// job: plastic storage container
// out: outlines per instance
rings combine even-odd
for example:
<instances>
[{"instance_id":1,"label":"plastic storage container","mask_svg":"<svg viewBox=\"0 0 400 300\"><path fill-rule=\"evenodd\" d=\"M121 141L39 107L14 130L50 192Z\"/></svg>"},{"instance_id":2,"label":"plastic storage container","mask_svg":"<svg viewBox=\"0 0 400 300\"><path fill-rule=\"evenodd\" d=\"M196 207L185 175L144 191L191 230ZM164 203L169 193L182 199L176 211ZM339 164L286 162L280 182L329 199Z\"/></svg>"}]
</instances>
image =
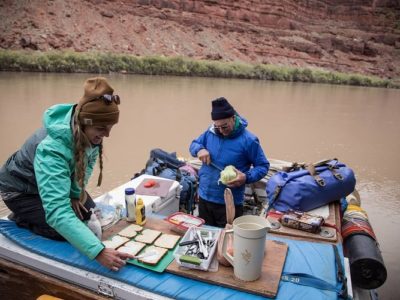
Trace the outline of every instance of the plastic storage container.
<instances>
[{"instance_id":1,"label":"plastic storage container","mask_svg":"<svg viewBox=\"0 0 400 300\"><path fill-rule=\"evenodd\" d=\"M209 268L217 249L217 244L221 230L221 229L208 228L200 227L190 227L189 229L183 237L174 252L174 256L177 263L181 266L193 269L197 269L207 271ZM203 246L200 245L199 238L199 234L201 237ZM202 247L206 247L206 251L202 250ZM205 258L204 256L204 252L208 252Z\"/></svg>"},{"instance_id":2,"label":"plastic storage container","mask_svg":"<svg viewBox=\"0 0 400 300\"><path fill-rule=\"evenodd\" d=\"M154 213L160 215L167 216L174 213L179 211L179 196L181 189L179 182L171 180L165 179L160 179L159 177L143 174L136 178L131 180L116 188L94 199L96 203L102 202L105 198L108 200L109 204L115 207L122 206L125 208L125 188L135 188L135 194L136 198L141 197L146 207L146 213L147 217ZM172 185L167 195L162 197L158 196L141 195L137 193L136 188L145 180L154 180L173 181Z\"/></svg>"},{"instance_id":3,"label":"plastic storage container","mask_svg":"<svg viewBox=\"0 0 400 300\"><path fill-rule=\"evenodd\" d=\"M193 226L198 227L202 226L205 222L202 218L196 217L192 215L186 213L180 212L175 212L167 217L165 220L172 225L170 229L175 232L183 234L186 233L189 228Z\"/></svg>"}]
</instances>

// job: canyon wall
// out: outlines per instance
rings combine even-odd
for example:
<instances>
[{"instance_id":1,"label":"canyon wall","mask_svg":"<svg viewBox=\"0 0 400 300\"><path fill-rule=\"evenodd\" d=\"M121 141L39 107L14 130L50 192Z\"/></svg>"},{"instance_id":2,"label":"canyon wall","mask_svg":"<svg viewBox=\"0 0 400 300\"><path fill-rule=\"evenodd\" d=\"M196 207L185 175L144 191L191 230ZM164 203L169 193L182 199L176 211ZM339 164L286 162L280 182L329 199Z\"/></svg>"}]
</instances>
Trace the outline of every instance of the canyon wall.
<instances>
[{"instance_id":1,"label":"canyon wall","mask_svg":"<svg viewBox=\"0 0 400 300\"><path fill-rule=\"evenodd\" d=\"M25 0L18 1L2 0L0 4L0 49L28 49L44 51L54 50L95 51L133 54L138 56L147 55L182 56L198 59L274 64L287 66L316 67L344 72L353 72L389 78L400 78L400 0L355 0L351 1L337 0L198 0L135 0L127 1L85 0L55 1Z\"/></svg>"}]
</instances>

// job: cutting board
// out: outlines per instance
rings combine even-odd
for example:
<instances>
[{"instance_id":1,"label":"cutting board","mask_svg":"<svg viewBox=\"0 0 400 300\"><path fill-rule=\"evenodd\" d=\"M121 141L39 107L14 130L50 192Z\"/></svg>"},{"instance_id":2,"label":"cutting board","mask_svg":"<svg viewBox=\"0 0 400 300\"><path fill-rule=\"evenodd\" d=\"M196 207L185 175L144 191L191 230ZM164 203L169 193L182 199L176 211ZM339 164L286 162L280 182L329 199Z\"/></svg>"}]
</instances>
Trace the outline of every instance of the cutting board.
<instances>
[{"instance_id":1,"label":"cutting board","mask_svg":"<svg viewBox=\"0 0 400 300\"><path fill-rule=\"evenodd\" d=\"M306 240L315 240L331 242L336 242L338 238L337 232L335 228L324 226L321 227L321 233L312 233L291 228L289 227L281 226L278 228L271 228L270 233L289 236L293 237L297 237ZM326 223L336 226L336 228L340 228L340 209L339 204L333 203L329 203L329 216L325 220ZM279 217L273 216L268 216L268 220L272 223L278 222L280 226Z\"/></svg>"},{"instance_id":2,"label":"cutting board","mask_svg":"<svg viewBox=\"0 0 400 300\"><path fill-rule=\"evenodd\" d=\"M155 265L151 265L139 262L136 260L128 260L127 262L131 264L145 268L160 273L164 271L167 267L174 259L173 253L179 242L178 242L174 248L168 251L166 255ZM115 235L123 229L131 224L124 220L120 220L119 222L110 228L103 232L103 241ZM165 233L175 234L177 233L171 233L166 226L159 226L155 225L151 226L146 225L143 227L161 231ZM156 223L153 219L148 219L148 224ZM160 222L166 222L161 220L160 220Z\"/></svg>"},{"instance_id":3,"label":"cutting board","mask_svg":"<svg viewBox=\"0 0 400 300\"><path fill-rule=\"evenodd\" d=\"M226 267L220 264L217 272L207 272L199 270L182 268L175 260L167 267L166 271L179 275L190 278L224 286L234 289L256 294L267 297L273 298L277 295L280 280L288 249L288 245L279 241L267 240L265 248L266 254L263 263L261 276L258 280L250 282L245 282L238 279L234 276L233 267Z\"/></svg>"},{"instance_id":4,"label":"cutting board","mask_svg":"<svg viewBox=\"0 0 400 300\"><path fill-rule=\"evenodd\" d=\"M173 253L178 244L173 249L169 250L168 251L160 261L155 265L151 265L139 262L138 260L127 260L127 264L128 263L145 268L159 273L162 273L167 267L174 259Z\"/></svg>"},{"instance_id":5,"label":"cutting board","mask_svg":"<svg viewBox=\"0 0 400 300\"><path fill-rule=\"evenodd\" d=\"M170 180L156 179L149 178L151 179L143 179L143 181L138 185L136 189L136 193L137 195L158 196L161 198L163 198L167 196L171 187L174 182L174 181ZM150 180L156 182L154 186L150 187L145 187L146 182L150 181Z\"/></svg>"},{"instance_id":6,"label":"cutting board","mask_svg":"<svg viewBox=\"0 0 400 300\"><path fill-rule=\"evenodd\" d=\"M272 298L276 296L289 245L278 241L270 240L266 240L266 254L264 259L261 278L256 281L250 282L246 282L240 281L234 277L233 268L220 265L217 272L208 272L192 269L181 268L174 259L166 268L165 271L185 277L187 277L213 284L225 286L231 288ZM178 234L170 229L173 227L166 221L162 219L152 218L148 218L146 225L143 227L161 231L162 233ZM119 222L107 230L103 234L103 240L117 233L130 224L124 220L120 220Z\"/></svg>"}]
</instances>

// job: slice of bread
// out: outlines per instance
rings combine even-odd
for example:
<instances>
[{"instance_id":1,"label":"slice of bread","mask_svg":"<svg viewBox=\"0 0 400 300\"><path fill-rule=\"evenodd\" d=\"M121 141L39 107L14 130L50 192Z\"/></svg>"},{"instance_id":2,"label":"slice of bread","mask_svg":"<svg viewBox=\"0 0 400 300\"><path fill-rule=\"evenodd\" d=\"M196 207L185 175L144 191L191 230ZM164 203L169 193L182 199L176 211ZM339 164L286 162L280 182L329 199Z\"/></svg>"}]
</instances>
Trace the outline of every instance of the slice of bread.
<instances>
[{"instance_id":1,"label":"slice of bread","mask_svg":"<svg viewBox=\"0 0 400 300\"><path fill-rule=\"evenodd\" d=\"M130 238L132 238L138 234L136 233L140 231L144 228L140 226L135 224L131 224L119 232L118 231L118 235Z\"/></svg>"},{"instance_id":2,"label":"slice of bread","mask_svg":"<svg viewBox=\"0 0 400 300\"><path fill-rule=\"evenodd\" d=\"M127 253L133 255L137 255L146 245L146 244L139 242L134 241L130 241L125 244L117 249L120 252Z\"/></svg>"},{"instance_id":3,"label":"slice of bread","mask_svg":"<svg viewBox=\"0 0 400 300\"><path fill-rule=\"evenodd\" d=\"M141 242L148 244L152 244L154 241L161 233L160 231L149 229L144 229L141 233L135 237L135 240Z\"/></svg>"},{"instance_id":4,"label":"slice of bread","mask_svg":"<svg viewBox=\"0 0 400 300\"><path fill-rule=\"evenodd\" d=\"M156 265L164 256L168 251L167 249L154 246L149 246L139 255L144 255L149 252L152 251L157 252L153 255L147 256L148 257L139 258L138 261L139 261L146 264L152 265Z\"/></svg>"},{"instance_id":5,"label":"slice of bread","mask_svg":"<svg viewBox=\"0 0 400 300\"><path fill-rule=\"evenodd\" d=\"M176 244L180 238L181 237L177 235L165 234L163 233L154 243L154 245L160 247L170 249L174 248Z\"/></svg>"},{"instance_id":6,"label":"slice of bread","mask_svg":"<svg viewBox=\"0 0 400 300\"><path fill-rule=\"evenodd\" d=\"M117 235L114 236L108 240L106 240L102 242L106 248L110 248L115 249L126 243L126 242L130 240L128 238Z\"/></svg>"}]
</instances>

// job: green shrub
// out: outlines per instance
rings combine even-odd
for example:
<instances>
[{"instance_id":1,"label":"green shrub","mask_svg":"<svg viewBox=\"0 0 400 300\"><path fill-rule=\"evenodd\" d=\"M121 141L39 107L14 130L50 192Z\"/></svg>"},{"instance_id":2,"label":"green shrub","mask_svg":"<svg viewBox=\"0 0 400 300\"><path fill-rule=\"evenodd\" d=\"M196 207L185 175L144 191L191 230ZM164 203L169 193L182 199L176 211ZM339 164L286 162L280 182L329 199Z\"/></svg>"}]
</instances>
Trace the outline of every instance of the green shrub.
<instances>
[{"instance_id":1,"label":"green shrub","mask_svg":"<svg viewBox=\"0 0 400 300\"><path fill-rule=\"evenodd\" d=\"M7 71L29 71L52 72L77 72L98 73L119 72L150 75L169 75L235 78L284 81L290 81L367 86L396 88L400 87L399 81L385 79L357 74L348 74L313 68L301 68L262 64L249 64L238 62L227 62L200 60L194 60L182 57L169 57L161 56L139 57L132 55L95 52L80 53L69 51L55 51L49 52L0 50L0 70Z\"/></svg>"}]
</instances>

